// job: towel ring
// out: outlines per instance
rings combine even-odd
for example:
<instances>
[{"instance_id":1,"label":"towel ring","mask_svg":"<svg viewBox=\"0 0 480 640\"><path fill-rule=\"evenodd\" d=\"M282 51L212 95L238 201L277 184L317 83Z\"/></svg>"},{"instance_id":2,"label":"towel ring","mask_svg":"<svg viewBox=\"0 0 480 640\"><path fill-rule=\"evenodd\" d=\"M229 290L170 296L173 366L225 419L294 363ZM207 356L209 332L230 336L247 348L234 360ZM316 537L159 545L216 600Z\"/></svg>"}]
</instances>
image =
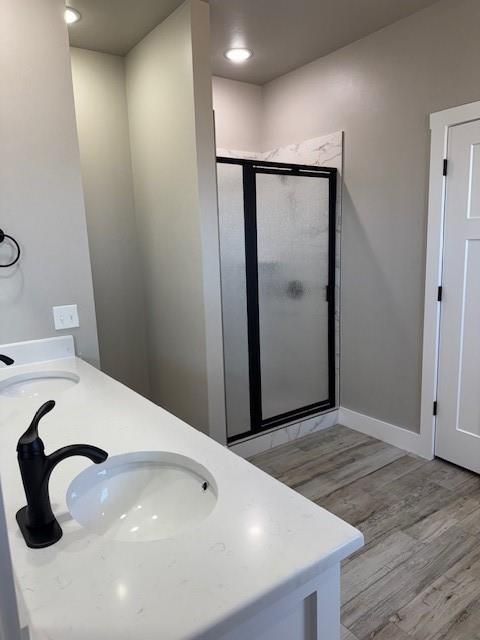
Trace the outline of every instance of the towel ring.
<instances>
[{"instance_id":1,"label":"towel ring","mask_svg":"<svg viewBox=\"0 0 480 640\"><path fill-rule=\"evenodd\" d=\"M14 265L19 261L21 253L20 247L17 241L11 236L5 233L0 228L0 244L4 242L5 239L8 239L15 246L17 253L16 257L10 262L6 264L0 264L0 268L5 268L10 267Z\"/></svg>"}]
</instances>

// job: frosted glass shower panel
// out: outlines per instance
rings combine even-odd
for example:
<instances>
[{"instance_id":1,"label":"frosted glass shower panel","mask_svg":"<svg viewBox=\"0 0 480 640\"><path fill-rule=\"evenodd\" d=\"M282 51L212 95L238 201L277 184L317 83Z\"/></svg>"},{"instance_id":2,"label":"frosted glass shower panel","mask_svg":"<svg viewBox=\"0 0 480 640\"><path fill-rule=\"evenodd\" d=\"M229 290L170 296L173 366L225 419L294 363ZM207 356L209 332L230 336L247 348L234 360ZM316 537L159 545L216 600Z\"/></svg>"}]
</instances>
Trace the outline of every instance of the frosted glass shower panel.
<instances>
[{"instance_id":1,"label":"frosted glass shower panel","mask_svg":"<svg viewBox=\"0 0 480 640\"><path fill-rule=\"evenodd\" d=\"M314 404L329 397L329 353L328 349L329 307L326 294L329 276L329 187L328 180L317 177L263 173L257 172L256 177L259 326L262 414L263 420Z\"/></svg>"},{"instance_id":2,"label":"frosted glass shower panel","mask_svg":"<svg viewBox=\"0 0 480 640\"><path fill-rule=\"evenodd\" d=\"M228 437L232 437L250 430L249 358L246 289L243 175L242 165L217 163L217 170L221 269L222 305L224 344L225 387Z\"/></svg>"},{"instance_id":3,"label":"frosted glass shower panel","mask_svg":"<svg viewBox=\"0 0 480 640\"><path fill-rule=\"evenodd\" d=\"M217 161L225 378L227 433L229 443L286 423L300 420L335 406L335 210L337 174L334 168L220 157Z\"/></svg>"}]
</instances>

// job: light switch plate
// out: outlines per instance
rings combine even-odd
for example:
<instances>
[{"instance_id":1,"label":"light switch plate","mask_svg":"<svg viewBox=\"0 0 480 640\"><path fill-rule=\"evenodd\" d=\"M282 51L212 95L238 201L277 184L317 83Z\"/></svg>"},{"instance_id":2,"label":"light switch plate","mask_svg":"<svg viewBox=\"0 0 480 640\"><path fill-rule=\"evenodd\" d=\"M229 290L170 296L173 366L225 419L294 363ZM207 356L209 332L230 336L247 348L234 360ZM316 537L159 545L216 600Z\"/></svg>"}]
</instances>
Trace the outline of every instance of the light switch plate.
<instances>
[{"instance_id":1,"label":"light switch plate","mask_svg":"<svg viewBox=\"0 0 480 640\"><path fill-rule=\"evenodd\" d=\"M72 328L79 327L79 320L77 306L76 304L72 305L58 306L53 307L53 312L55 329L59 330Z\"/></svg>"}]
</instances>

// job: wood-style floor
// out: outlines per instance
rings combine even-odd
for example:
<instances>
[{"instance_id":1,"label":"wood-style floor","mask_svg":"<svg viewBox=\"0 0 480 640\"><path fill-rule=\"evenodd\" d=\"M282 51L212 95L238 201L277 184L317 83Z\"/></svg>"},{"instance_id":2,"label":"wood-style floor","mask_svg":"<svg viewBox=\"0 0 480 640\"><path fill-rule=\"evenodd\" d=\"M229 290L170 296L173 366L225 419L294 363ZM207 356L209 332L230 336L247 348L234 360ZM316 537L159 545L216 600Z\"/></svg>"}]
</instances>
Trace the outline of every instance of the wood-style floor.
<instances>
[{"instance_id":1,"label":"wood-style floor","mask_svg":"<svg viewBox=\"0 0 480 640\"><path fill-rule=\"evenodd\" d=\"M345 562L342 571L342 640L480 640L480 477L474 474L438 459L428 462L389 445L341 426L336 426L251 458L252 463L361 530L365 536L366 546Z\"/></svg>"}]
</instances>

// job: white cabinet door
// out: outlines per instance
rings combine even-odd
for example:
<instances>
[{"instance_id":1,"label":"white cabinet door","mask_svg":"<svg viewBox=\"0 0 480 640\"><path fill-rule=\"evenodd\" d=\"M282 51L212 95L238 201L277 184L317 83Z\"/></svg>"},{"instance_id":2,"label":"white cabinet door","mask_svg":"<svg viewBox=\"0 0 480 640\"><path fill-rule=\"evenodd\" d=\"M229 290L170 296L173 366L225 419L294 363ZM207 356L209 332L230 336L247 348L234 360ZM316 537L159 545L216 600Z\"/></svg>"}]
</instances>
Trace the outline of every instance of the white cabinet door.
<instances>
[{"instance_id":1,"label":"white cabinet door","mask_svg":"<svg viewBox=\"0 0 480 640\"><path fill-rule=\"evenodd\" d=\"M448 172L446 184L446 198L443 279L443 298L441 312L438 393L438 407L435 455L480 473L480 120L450 127L448 143Z\"/></svg>"}]
</instances>

